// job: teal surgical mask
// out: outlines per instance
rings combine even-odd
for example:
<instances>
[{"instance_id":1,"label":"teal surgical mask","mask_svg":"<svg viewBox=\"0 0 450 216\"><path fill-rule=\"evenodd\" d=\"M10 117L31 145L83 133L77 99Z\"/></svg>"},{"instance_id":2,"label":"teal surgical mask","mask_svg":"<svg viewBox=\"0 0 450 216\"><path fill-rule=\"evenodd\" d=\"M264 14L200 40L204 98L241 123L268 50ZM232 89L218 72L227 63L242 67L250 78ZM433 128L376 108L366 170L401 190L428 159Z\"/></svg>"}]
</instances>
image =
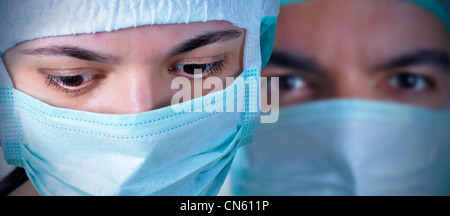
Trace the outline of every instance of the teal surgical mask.
<instances>
[{"instance_id":1,"label":"teal surgical mask","mask_svg":"<svg viewBox=\"0 0 450 216\"><path fill-rule=\"evenodd\" d=\"M259 124L255 133L255 142L239 152L233 165L232 176L232 190L235 195L371 195L450 195L450 110L442 111L435 111L404 105L376 102L352 100L332 100L290 107L280 110L280 120L274 124Z\"/></svg>"},{"instance_id":2,"label":"teal surgical mask","mask_svg":"<svg viewBox=\"0 0 450 216\"><path fill-rule=\"evenodd\" d=\"M30 179L34 186L41 195L216 195L225 178L232 160L239 146L246 142L245 138L251 135L242 118L243 113L231 112L175 112L169 107L145 113L125 115L112 115L89 113L52 107L13 89L0 89L2 118L1 123L2 129L1 140L8 163L25 168ZM236 102L236 95L230 92L229 97ZM191 101L194 105L197 100L204 99L213 95ZM204 109L215 104L204 105ZM216 99L215 103L222 103Z\"/></svg>"}]
</instances>

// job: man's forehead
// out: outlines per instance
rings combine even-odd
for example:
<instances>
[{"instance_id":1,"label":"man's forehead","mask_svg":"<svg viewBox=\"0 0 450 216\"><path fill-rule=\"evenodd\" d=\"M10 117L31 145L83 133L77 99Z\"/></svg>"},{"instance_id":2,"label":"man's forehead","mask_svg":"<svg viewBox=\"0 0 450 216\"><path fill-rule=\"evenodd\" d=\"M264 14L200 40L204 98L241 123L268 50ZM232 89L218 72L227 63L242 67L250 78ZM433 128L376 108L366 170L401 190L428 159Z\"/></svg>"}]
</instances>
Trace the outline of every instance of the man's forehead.
<instances>
[{"instance_id":1,"label":"man's forehead","mask_svg":"<svg viewBox=\"0 0 450 216\"><path fill-rule=\"evenodd\" d=\"M335 1L317 1L322 3L317 4L315 10L304 10L314 8L313 1L310 2L290 5L283 8L280 14L275 41L275 47L283 49L293 49L300 50L308 55L312 55L316 52L323 53L325 49L330 49L331 52L337 52L344 49L349 52L353 49L356 52L368 52L372 55L378 54L383 55L397 51L407 51L412 48L424 48L441 49L444 47L450 47L448 34L445 27L439 19L427 11L417 6L401 2L404 11L417 13L418 16L403 16L392 11L390 12L383 11L390 16L380 17L380 14L375 11L371 14L367 15L357 10L352 10L342 7L342 13L355 12L346 19L336 16L340 13L335 14L323 13L323 7L318 7L325 2L337 2ZM303 10L306 13L298 13Z\"/></svg>"}]
</instances>

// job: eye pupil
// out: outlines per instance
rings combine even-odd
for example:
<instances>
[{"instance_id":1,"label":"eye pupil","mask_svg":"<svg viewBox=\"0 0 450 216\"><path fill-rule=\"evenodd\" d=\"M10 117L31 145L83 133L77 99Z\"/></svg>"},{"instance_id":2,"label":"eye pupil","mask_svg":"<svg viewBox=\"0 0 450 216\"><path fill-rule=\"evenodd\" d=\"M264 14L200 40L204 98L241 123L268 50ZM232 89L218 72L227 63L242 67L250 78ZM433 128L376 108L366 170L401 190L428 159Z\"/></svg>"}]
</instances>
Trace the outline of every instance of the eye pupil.
<instances>
[{"instance_id":1,"label":"eye pupil","mask_svg":"<svg viewBox=\"0 0 450 216\"><path fill-rule=\"evenodd\" d=\"M419 78L421 78L417 76L404 73L398 75L398 84L400 88L411 89L415 87L419 81Z\"/></svg>"},{"instance_id":2,"label":"eye pupil","mask_svg":"<svg viewBox=\"0 0 450 216\"><path fill-rule=\"evenodd\" d=\"M189 65L184 65L183 67L183 71L189 74L194 75L195 75L195 69L201 69L201 73L202 72L206 69L207 69L207 65L203 64L191 64Z\"/></svg>"},{"instance_id":3,"label":"eye pupil","mask_svg":"<svg viewBox=\"0 0 450 216\"><path fill-rule=\"evenodd\" d=\"M84 81L83 76L79 75L78 76L74 76L62 77L59 78L61 82L68 86L73 87L75 87L81 85L83 82Z\"/></svg>"},{"instance_id":4,"label":"eye pupil","mask_svg":"<svg viewBox=\"0 0 450 216\"><path fill-rule=\"evenodd\" d=\"M188 78L193 78L191 79L210 76L213 74L222 71L224 64L224 60L219 60L221 61L211 63L199 64L182 64L171 66L168 70L174 74L187 75ZM196 72L197 69L197 74Z\"/></svg>"},{"instance_id":5,"label":"eye pupil","mask_svg":"<svg viewBox=\"0 0 450 216\"><path fill-rule=\"evenodd\" d=\"M303 82L300 77L293 75L288 75L286 76L281 76L279 79L279 85L280 89L289 90L295 89L303 85Z\"/></svg>"}]
</instances>

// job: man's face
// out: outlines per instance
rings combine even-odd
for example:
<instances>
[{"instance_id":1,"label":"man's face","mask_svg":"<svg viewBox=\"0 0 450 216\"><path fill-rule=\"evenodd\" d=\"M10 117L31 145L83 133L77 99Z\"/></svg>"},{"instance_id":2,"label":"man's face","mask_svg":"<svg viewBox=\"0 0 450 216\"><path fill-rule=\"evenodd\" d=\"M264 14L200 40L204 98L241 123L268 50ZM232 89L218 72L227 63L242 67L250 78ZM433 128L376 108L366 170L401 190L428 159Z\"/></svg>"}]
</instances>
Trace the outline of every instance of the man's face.
<instances>
[{"instance_id":1,"label":"man's face","mask_svg":"<svg viewBox=\"0 0 450 216\"><path fill-rule=\"evenodd\" d=\"M303 3L292 4L281 8L277 29L273 54L270 63L262 72L264 77L280 76L280 105L283 106L317 100L335 98L353 98L396 102L437 109L441 109L450 103L450 68L449 57L450 39L444 24L437 16L414 4L400 1L350 0L333 1L325 0L314 0Z\"/></svg>"},{"instance_id":2,"label":"man's face","mask_svg":"<svg viewBox=\"0 0 450 216\"><path fill-rule=\"evenodd\" d=\"M242 71L243 49L245 41L245 31L225 21L211 21L213 22L183 24L144 26L111 32L70 36L50 37L24 42L9 50L3 57L4 62L16 89L53 106L100 113L118 114L139 113L171 105L171 98L179 90L170 88L172 80L179 76L194 79L194 69L202 69L202 78L213 76L219 77L225 82L225 77L237 77Z\"/></svg>"}]
</instances>

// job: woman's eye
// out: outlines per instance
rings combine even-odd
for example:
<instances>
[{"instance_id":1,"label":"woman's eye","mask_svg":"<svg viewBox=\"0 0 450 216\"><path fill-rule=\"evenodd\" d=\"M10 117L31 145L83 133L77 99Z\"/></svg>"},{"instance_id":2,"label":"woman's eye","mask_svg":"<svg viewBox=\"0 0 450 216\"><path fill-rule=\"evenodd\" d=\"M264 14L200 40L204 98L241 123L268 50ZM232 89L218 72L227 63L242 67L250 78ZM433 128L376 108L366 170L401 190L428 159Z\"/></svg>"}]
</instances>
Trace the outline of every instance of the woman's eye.
<instances>
[{"instance_id":1,"label":"woman's eye","mask_svg":"<svg viewBox=\"0 0 450 216\"><path fill-rule=\"evenodd\" d=\"M56 76L48 75L48 78L49 84L56 84L64 88L76 88L92 80L97 76L93 75L86 75L66 76Z\"/></svg>"},{"instance_id":2,"label":"woman's eye","mask_svg":"<svg viewBox=\"0 0 450 216\"><path fill-rule=\"evenodd\" d=\"M422 91L433 88L434 87L434 83L430 78L423 76L407 73L401 73L394 75L389 81L390 85L395 88L397 89L409 91Z\"/></svg>"},{"instance_id":3,"label":"woman's eye","mask_svg":"<svg viewBox=\"0 0 450 216\"><path fill-rule=\"evenodd\" d=\"M180 73L189 77L190 78L196 78L196 76L198 76L204 78L207 76L211 76L219 72L223 69L224 64L223 60L217 62L204 64L194 64L176 65L169 68L169 71L177 73ZM201 72L197 75L196 72Z\"/></svg>"},{"instance_id":4,"label":"woman's eye","mask_svg":"<svg viewBox=\"0 0 450 216\"><path fill-rule=\"evenodd\" d=\"M68 95L74 96L78 96L82 94L87 91L90 87L94 86L95 82L100 79L101 79L105 76L103 75L85 75L63 76L56 76L48 74L44 76L46 76L46 82L48 86L52 86L56 88L58 90L64 92Z\"/></svg>"}]
</instances>

